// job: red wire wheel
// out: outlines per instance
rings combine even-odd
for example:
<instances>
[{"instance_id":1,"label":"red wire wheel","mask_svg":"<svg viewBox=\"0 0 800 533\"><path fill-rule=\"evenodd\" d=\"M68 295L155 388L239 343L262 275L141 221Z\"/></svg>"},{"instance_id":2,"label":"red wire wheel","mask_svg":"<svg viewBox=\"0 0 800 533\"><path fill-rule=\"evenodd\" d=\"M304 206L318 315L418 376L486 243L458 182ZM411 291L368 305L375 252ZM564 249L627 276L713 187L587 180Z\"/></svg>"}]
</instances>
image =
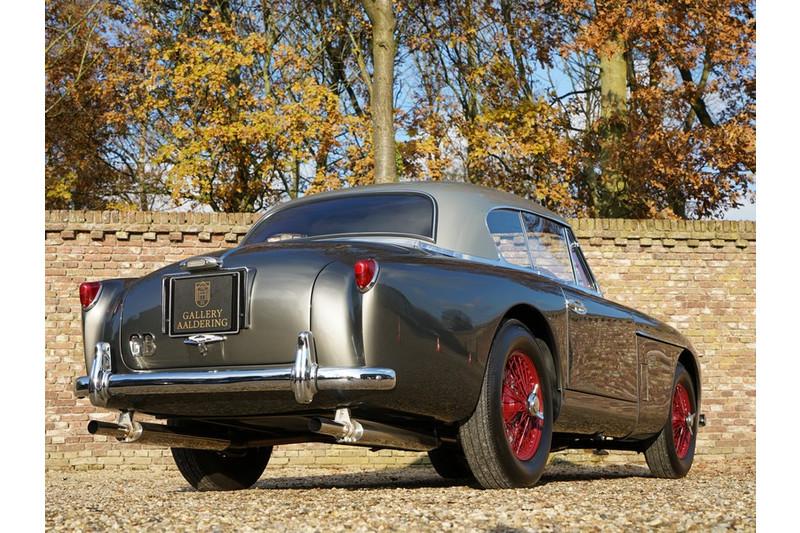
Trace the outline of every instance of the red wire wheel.
<instances>
[{"instance_id":1,"label":"red wire wheel","mask_svg":"<svg viewBox=\"0 0 800 533\"><path fill-rule=\"evenodd\" d=\"M689 393L682 383L678 383L673 394L672 405L672 421L673 441L676 454L680 459L684 459L688 454L693 436L693 422L694 416L690 399Z\"/></svg>"},{"instance_id":2,"label":"red wire wheel","mask_svg":"<svg viewBox=\"0 0 800 533\"><path fill-rule=\"evenodd\" d=\"M689 472L694 458L698 424L699 398L699 379L696 386L692 376L679 361L676 365L668 412L661 430L657 437L653 439L644 451L645 458L652 474L657 478L672 479L684 477Z\"/></svg>"},{"instance_id":3,"label":"red wire wheel","mask_svg":"<svg viewBox=\"0 0 800 533\"><path fill-rule=\"evenodd\" d=\"M544 424L544 407L541 383L538 373L531 359L521 351L517 350L512 353L506 361L502 389L502 411L505 435L511 450L516 458L521 461L527 461L534 457L541 441Z\"/></svg>"}]
</instances>

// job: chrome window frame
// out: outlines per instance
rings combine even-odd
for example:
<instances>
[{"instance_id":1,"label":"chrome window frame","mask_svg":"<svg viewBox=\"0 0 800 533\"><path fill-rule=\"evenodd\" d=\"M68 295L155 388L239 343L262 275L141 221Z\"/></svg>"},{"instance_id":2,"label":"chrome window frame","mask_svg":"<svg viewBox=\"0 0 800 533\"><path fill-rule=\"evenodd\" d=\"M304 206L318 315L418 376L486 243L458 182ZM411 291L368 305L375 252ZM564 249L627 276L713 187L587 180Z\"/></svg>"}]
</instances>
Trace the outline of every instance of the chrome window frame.
<instances>
[{"instance_id":1,"label":"chrome window frame","mask_svg":"<svg viewBox=\"0 0 800 533\"><path fill-rule=\"evenodd\" d=\"M597 296L603 296L598 292L590 292L574 283L569 283L557 278L536 271L529 267L520 266L500 258L494 259L473 255L442 247L421 239L410 237L386 237L379 240L402 246L408 246L430 254L461 260L472 263L537 275L555 283L566 285ZM348 237L342 240L373 242L375 240L361 236L356 237Z\"/></svg>"},{"instance_id":2,"label":"chrome window frame","mask_svg":"<svg viewBox=\"0 0 800 533\"><path fill-rule=\"evenodd\" d=\"M569 243L566 237L565 232L566 226L559 222L548 217L544 217L532 212L521 210L519 210L519 214L525 236L526 243L528 247L528 252L532 268L537 274L557 281L561 283L570 284L576 281L575 277L574 264L573 266L569 247ZM567 247L567 255L570 262L570 266L572 271L573 277L571 281L560 278L556 276L551 276L535 268L533 259L533 255L531 251L524 218L523 215L523 211L529 215L549 220L561 228L561 236Z\"/></svg>"},{"instance_id":3,"label":"chrome window frame","mask_svg":"<svg viewBox=\"0 0 800 533\"><path fill-rule=\"evenodd\" d=\"M565 237L569 247L569 255L573 270L574 286L578 289L591 294L602 296L602 292L596 278L591 269L579 243L570 226L564 226ZM586 268L586 272L593 286L592 288L584 287L577 282L576 266L573 257L572 250L577 250L577 253L582 260L583 264Z\"/></svg>"},{"instance_id":4,"label":"chrome window frame","mask_svg":"<svg viewBox=\"0 0 800 533\"><path fill-rule=\"evenodd\" d=\"M589 294L602 297L602 292L596 279L569 225L555 218L513 206L502 205L494 207L488 211L484 220L486 229L491 239L492 233L488 225L489 214L496 210L508 210L517 211L525 239L531 266L527 267L516 265L505 260L500 251L496 249L498 259L489 263L533 273L545 278ZM571 280L565 280L548 274L535 268L531 253L522 213L548 220L558 225L561 229L563 238L568 248L568 255L573 275ZM594 290L578 285L575 267L570 248L573 244L577 245L578 251L582 257L594 286Z\"/></svg>"},{"instance_id":5,"label":"chrome window frame","mask_svg":"<svg viewBox=\"0 0 800 533\"><path fill-rule=\"evenodd\" d=\"M501 264L509 265L520 269L529 270L533 270L533 262L523 220L520 210L516 208L506 207L501 208L493 208L488 211L484 220L489 237L495 247L496 254ZM492 212L502 210L516 212L521 231L525 244L526 253L528 257L530 266L518 265L507 260L503 255L495 242L493 237L494 233L489 227L488 219Z\"/></svg>"}]
</instances>

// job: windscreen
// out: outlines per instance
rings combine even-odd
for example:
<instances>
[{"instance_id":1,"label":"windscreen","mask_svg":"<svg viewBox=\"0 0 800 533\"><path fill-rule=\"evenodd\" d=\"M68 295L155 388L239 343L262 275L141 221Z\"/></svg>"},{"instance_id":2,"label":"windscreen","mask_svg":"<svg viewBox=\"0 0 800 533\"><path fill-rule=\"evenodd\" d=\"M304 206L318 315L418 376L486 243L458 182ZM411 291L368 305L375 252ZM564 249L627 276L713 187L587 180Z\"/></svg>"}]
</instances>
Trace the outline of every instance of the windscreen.
<instances>
[{"instance_id":1,"label":"windscreen","mask_svg":"<svg viewBox=\"0 0 800 533\"><path fill-rule=\"evenodd\" d=\"M245 244L348 234L371 234L410 235L433 239L434 221L434 210L433 201L427 196L411 193L377 193L338 197L314 201L287 208L269 216L258 224L246 240Z\"/></svg>"}]
</instances>

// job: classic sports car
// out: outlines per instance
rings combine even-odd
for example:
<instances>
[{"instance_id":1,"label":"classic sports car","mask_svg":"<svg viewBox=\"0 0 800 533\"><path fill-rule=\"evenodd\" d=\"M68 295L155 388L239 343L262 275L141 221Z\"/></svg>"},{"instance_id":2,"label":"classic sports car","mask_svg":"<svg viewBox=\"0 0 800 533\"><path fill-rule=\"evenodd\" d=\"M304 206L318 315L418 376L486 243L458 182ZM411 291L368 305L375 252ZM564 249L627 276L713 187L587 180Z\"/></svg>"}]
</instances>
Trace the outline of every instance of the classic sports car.
<instances>
[{"instance_id":1,"label":"classic sports car","mask_svg":"<svg viewBox=\"0 0 800 533\"><path fill-rule=\"evenodd\" d=\"M87 375L76 380L76 394L97 406L121 411L117 423L90 421L88 432L114 436L120 441L168 446L186 481L199 490L247 489L263 474L274 444L323 442L392 449L427 451L436 472L447 478L474 478L485 488L526 487L538 482L551 451L569 448L614 449L643 451L654 476L674 478L686 475L692 463L700 424L700 366L692 345L674 329L639 312L604 299L571 228L562 218L538 205L506 193L456 183L409 183L351 189L315 195L276 206L254 225L239 246L167 266L140 279L114 279L80 285ZM133 420L135 410L166 420L165 424Z\"/></svg>"}]
</instances>

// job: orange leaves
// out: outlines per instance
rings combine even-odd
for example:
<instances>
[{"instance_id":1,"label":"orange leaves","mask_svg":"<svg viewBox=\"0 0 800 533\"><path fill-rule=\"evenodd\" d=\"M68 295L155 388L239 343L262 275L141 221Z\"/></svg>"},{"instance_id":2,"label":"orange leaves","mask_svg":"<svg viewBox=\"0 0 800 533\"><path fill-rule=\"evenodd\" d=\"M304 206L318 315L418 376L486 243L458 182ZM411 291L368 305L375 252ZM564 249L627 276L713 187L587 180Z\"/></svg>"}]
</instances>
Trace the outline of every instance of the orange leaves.
<instances>
[{"instance_id":1,"label":"orange leaves","mask_svg":"<svg viewBox=\"0 0 800 533\"><path fill-rule=\"evenodd\" d=\"M558 120L554 109L543 101L522 100L493 108L487 108L464 130L469 152L469 171L476 181L516 192L566 213L574 213L576 208L569 192L569 184L564 178L564 172L570 161L568 146L558 125Z\"/></svg>"},{"instance_id":2,"label":"orange leaves","mask_svg":"<svg viewBox=\"0 0 800 533\"><path fill-rule=\"evenodd\" d=\"M571 135L580 170L574 176L574 192L594 216L654 217L714 217L742 202L754 180L755 96L752 83L755 78L754 48L755 38L754 2L747 0L724 0L665 2L653 0L598 1L564 0L551 4L560 17L574 27L561 46L565 58L606 56L615 48L624 47L625 106L614 110L615 123L600 117L613 115L601 112L605 101L594 107L581 96L571 97L569 112L580 111L584 128ZM590 95L592 67L570 74L570 81Z\"/></svg>"},{"instance_id":3,"label":"orange leaves","mask_svg":"<svg viewBox=\"0 0 800 533\"><path fill-rule=\"evenodd\" d=\"M395 86L398 168L402 179L458 179L500 188L533 198L567 215L650 217L714 216L743 200L755 172L754 6L752 1L564 0L550 2L396 1L398 54ZM369 101L369 22L359 1L315 2L231 2L226 0L102 2L62 40L57 35L85 15L94 0L47 0L47 200L52 207L146 206L154 196L172 196L171 206L188 202L221 210L255 210L288 196L372 182L374 167ZM600 57L620 48L613 75L617 107L607 114L610 99L600 97Z\"/></svg>"},{"instance_id":4,"label":"orange leaves","mask_svg":"<svg viewBox=\"0 0 800 533\"><path fill-rule=\"evenodd\" d=\"M338 149L340 136L348 125L341 112L339 98L328 86L318 83L314 76L314 65L300 47L275 42L263 32L253 30L251 25L259 12L217 9L217 3L200 1L194 10L180 16L192 17L191 31L179 32L170 20L152 19L141 32L148 39L149 59L138 89L144 96L144 107L158 111L154 121L164 137L158 160L169 167L169 181L174 199L187 199L223 210L253 210L277 200L283 194L293 195L306 188L306 182L320 182L330 186L335 173L323 155Z\"/></svg>"}]
</instances>

